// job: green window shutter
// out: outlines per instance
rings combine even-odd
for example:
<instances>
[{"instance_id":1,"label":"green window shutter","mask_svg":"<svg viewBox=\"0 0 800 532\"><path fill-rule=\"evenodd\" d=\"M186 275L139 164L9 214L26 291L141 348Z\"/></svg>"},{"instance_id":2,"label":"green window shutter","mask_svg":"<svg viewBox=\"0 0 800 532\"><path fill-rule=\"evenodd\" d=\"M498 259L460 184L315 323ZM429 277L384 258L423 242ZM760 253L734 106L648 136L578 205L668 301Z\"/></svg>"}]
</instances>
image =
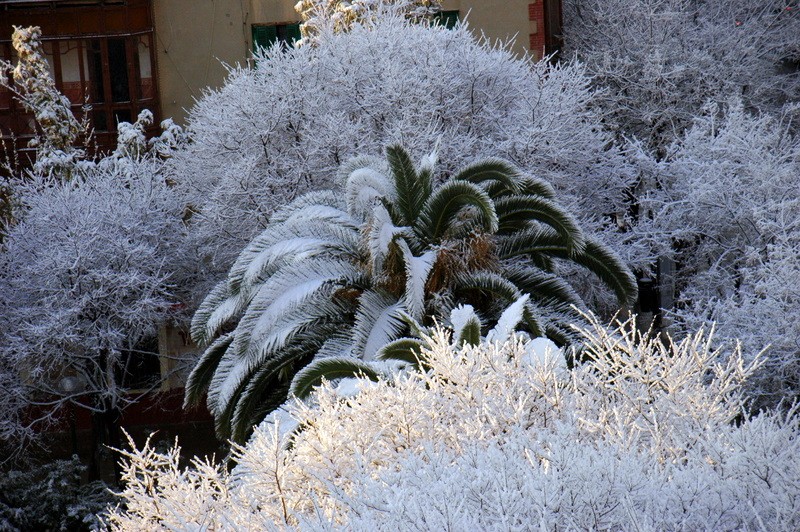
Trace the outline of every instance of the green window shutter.
<instances>
[{"instance_id":1,"label":"green window shutter","mask_svg":"<svg viewBox=\"0 0 800 532\"><path fill-rule=\"evenodd\" d=\"M261 49L269 48L271 46L278 40L277 33L277 26L257 25L252 25L252 35L253 49L254 53Z\"/></svg>"},{"instance_id":2,"label":"green window shutter","mask_svg":"<svg viewBox=\"0 0 800 532\"><path fill-rule=\"evenodd\" d=\"M288 44L293 45L297 41L301 39L300 24L296 23L297 24L288 24L286 27L286 32Z\"/></svg>"},{"instance_id":3,"label":"green window shutter","mask_svg":"<svg viewBox=\"0 0 800 532\"><path fill-rule=\"evenodd\" d=\"M433 16L433 23L436 24L441 25L448 29L452 29L458 24L459 20L459 10L453 10L451 11L441 11Z\"/></svg>"}]
</instances>

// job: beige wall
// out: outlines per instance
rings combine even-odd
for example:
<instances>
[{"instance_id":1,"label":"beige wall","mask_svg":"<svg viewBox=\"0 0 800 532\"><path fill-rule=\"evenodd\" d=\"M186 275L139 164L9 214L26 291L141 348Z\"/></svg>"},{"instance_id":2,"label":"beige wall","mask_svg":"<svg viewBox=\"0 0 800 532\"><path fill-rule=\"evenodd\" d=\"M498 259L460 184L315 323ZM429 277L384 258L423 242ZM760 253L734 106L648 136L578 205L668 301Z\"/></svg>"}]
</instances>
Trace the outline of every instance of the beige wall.
<instances>
[{"instance_id":1,"label":"beige wall","mask_svg":"<svg viewBox=\"0 0 800 532\"><path fill-rule=\"evenodd\" d=\"M482 32L492 41L498 40L507 41L513 39L512 50L521 56L528 52L531 24L528 19L528 5L533 0L443 0L443 10L458 10L461 20L467 19L471 29L477 36Z\"/></svg>"},{"instance_id":2,"label":"beige wall","mask_svg":"<svg viewBox=\"0 0 800 532\"><path fill-rule=\"evenodd\" d=\"M300 21L297 12L293 9L298 0L249 0L253 23L270 23L293 22Z\"/></svg>"},{"instance_id":3,"label":"beige wall","mask_svg":"<svg viewBox=\"0 0 800 532\"><path fill-rule=\"evenodd\" d=\"M221 61L228 64L243 63L248 59L251 51L251 24L294 22L300 20L293 8L297 0L154 0L154 12L159 82L163 118L171 117L181 124L185 121L185 112L206 87L218 88L224 81L226 73ZM443 10L458 10L461 19L467 18L473 31L477 34L483 33L492 40L500 39L504 41L514 38L512 49L521 55L528 51L530 33L534 32L528 19L528 0L443 0Z\"/></svg>"},{"instance_id":4,"label":"beige wall","mask_svg":"<svg viewBox=\"0 0 800 532\"><path fill-rule=\"evenodd\" d=\"M181 123L185 117L184 109L189 109L205 87L220 87L224 81L226 72L221 62L232 64L245 61L249 47L249 27L246 23L247 9L246 2L227 0L154 0L154 16L160 93L163 118L170 117Z\"/></svg>"}]
</instances>

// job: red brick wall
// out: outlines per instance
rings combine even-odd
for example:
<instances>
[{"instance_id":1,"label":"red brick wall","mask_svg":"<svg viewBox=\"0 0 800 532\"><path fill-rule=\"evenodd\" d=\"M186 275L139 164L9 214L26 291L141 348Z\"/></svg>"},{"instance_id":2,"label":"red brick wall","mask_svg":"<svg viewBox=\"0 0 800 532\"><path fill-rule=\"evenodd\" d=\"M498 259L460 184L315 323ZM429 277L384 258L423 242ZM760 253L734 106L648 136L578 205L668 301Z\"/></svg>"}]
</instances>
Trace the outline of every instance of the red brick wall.
<instances>
[{"instance_id":1,"label":"red brick wall","mask_svg":"<svg viewBox=\"0 0 800 532\"><path fill-rule=\"evenodd\" d=\"M542 0L537 0L528 4L528 17L530 22L531 32L529 35L529 47L533 55L539 60L544 55L545 41L545 30L544 9Z\"/></svg>"}]
</instances>

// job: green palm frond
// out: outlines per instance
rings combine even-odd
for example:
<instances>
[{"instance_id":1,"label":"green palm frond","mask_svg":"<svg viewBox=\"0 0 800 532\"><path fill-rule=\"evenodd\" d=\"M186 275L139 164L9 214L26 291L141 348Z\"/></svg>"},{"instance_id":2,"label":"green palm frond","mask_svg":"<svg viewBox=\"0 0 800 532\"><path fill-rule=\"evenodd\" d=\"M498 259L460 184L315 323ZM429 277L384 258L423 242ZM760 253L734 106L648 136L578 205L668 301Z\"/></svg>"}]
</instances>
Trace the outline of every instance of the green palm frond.
<instances>
[{"instance_id":1,"label":"green palm frond","mask_svg":"<svg viewBox=\"0 0 800 532\"><path fill-rule=\"evenodd\" d=\"M638 289L635 277L630 270L613 250L595 239L587 238L583 252L568 256L564 254L561 258L568 258L573 262L584 267L598 276L603 283L613 290L620 304L624 305L631 304L636 300Z\"/></svg>"},{"instance_id":2,"label":"green palm frond","mask_svg":"<svg viewBox=\"0 0 800 532\"><path fill-rule=\"evenodd\" d=\"M563 243L561 236L548 228L537 227L505 236L498 240L497 253L501 259L524 256L532 260L539 268L542 257L546 256L570 261L583 267L597 275L604 284L613 290L619 302L624 305L635 301L638 289L633 274L612 249L593 238L584 238L584 245L581 251L575 252Z\"/></svg>"},{"instance_id":3,"label":"green palm frond","mask_svg":"<svg viewBox=\"0 0 800 532\"><path fill-rule=\"evenodd\" d=\"M595 239L588 239L584 252L573 260L598 275L605 283L613 289L621 304L633 304L638 294L638 288L635 276L616 253L608 247Z\"/></svg>"},{"instance_id":4,"label":"green palm frond","mask_svg":"<svg viewBox=\"0 0 800 532\"><path fill-rule=\"evenodd\" d=\"M222 357L229 347L233 340L232 334L226 334L216 339L204 352L192 370L187 380L185 387L184 409L199 404L202 397L207 391L210 383Z\"/></svg>"},{"instance_id":5,"label":"green palm frond","mask_svg":"<svg viewBox=\"0 0 800 532\"><path fill-rule=\"evenodd\" d=\"M296 374L290 388L290 393L303 400L312 392L314 388L322 384L323 380L332 381L339 378L358 377L364 377L376 382L380 379L380 375L370 364L354 358L326 358L315 360Z\"/></svg>"},{"instance_id":6,"label":"green palm frond","mask_svg":"<svg viewBox=\"0 0 800 532\"><path fill-rule=\"evenodd\" d=\"M498 273L481 271L479 272L471 272L463 275L458 279L456 289L463 292L476 292L484 301L499 301L506 305L512 304L520 298L523 294L515 284ZM523 314L523 321L533 336L540 336L544 334L544 329L539 319L532 312L527 304Z\"/></svg>"},{"instance_id":7,"label":"green palm frond","mask_svg":"<svg viewBox=\"0 0 800 532\"><path fill-rule=\"evenodd\" d=\"M426 345L424 341L418 338L400 338L384 345L376 354L375 359L381 361L388 361L390 360L404 362L416 368L421 361L422 353L422 348Z\"/></svg>"},{"instance_id":8,"label":"green palm frond","mask_svg":"<svg viewBox=\"0 0 800 532\"><path fill-rule=\"evenodd\" d=\"M499 221L499 233L523 230L533 222L538 222L551 227L562 237L567 249L577 252L582 250L584 243L584 237L575 218L551 200L531 195L518 195L501 198L495 201L496 209Z\"/></svg>"},{"instance_id":9,"label":"green palm frond","mask_svg":"<svg viewBox=\"0 0 800 532\"><path fill-rule=\"evenodd\" d=\"M537 196L554 201L556 197L556 191L550 183L542 179L527 175L522 178L520 186L520 194Z\"/></svg>"},{"instance_id":10,"label":"green palm frond","mask_svg":"<svg viewBox=\"0 0 800 532\"><path fill-rule=\"evenodd\" d=\"M498 158L487 158L463 168L452 178L457 181L464 181L483 186L487 193L491 190L490 197L495 198L505 194L518 194L523 177L519 169L509 162Z\"/></svg>"},{"instance_id":11,"label":"green palm frond","mask_svg":"<svg viewBox=\"0 0 800 532\"><path fill-rule=\"evenodd\" d=\"M546 336L558 346L563 347L572 345L576 345L580 343L580 335L575 330L571 328L569 323L563 322L551 322L546 327Z\"/></svg>"},{"instance_id":12,"label":"green palm frond","mask_svg":"<svg viewBox=\"0 0 800 532\"><path fill-rule=\"evenodd\" d=\"M335 332L335 326L321 327L325 332L319 331L295 343L289 348L281 350L276 356L264 362L247 381L247 385L236 398L232 415L230 419L231 434L233 441L244 442L249 435L253 426L259 422L270 412L285 402L288 396L291 380L286 374L294 375L295 371L286 370L298 370L310 363L322 343L324 334Z\"/></svg>"},{"instance_id":13,"label":"green palm frond","mask_svg":"<svg viewBox=\"0 0 800 532\"><path fill-rule=\"evenodd\" d=\"M416 220L425 201L431 193L432 184L430 172L417 173L413 162L408 152L400 146L391 146L386 149L387 157L394 179L395 188L397 196L396 205L403 220L402 225L411 225Z\"/></svg>"},{"instance_id":14,"label":"green palm frond","mask_svg":"<svg viewBox=\"0 0 800 532\"><path fill-rule=\"evenodd\" d=\"M506 265L502 274L524 292L530 294L534 301L556 300L569 305L583 306L582 300L569 283L559 276L535 267L528 266L521 262L516 261Z\"/></svg>"},{"instance_id":15,"label":"green palm frond","mask_svg":"<svg viewBox=\"0 0 800 532\"><path fill-rule=\"evenodd\" d=\"M493 233L497 231L498 221L493 202L485 192L476 185L465 181L449 181L436 189L427 200L423 206L414 228L416 232L422 236L424 240L430 243L439 243L451 228L459 222L458 217L465 207L474 207L477 211L478 215L475 221L486 233Z\"/></svg>"},{"instance_id":16,"label":"green palm frond","mask_svg":"<svg viewBox=\"0 0 800 532\"><path fill-rule=\"evenodd\" d=\"M495 251L501 260L505 260L517 257L523 257L532 261L538 267L547 271L553 271L552 257L567 256L567 246L562 236L558 234L549 226L533 225L527 229L506 235L498 236L495 240L496 245Z\"/></svg>"}]
</instances>

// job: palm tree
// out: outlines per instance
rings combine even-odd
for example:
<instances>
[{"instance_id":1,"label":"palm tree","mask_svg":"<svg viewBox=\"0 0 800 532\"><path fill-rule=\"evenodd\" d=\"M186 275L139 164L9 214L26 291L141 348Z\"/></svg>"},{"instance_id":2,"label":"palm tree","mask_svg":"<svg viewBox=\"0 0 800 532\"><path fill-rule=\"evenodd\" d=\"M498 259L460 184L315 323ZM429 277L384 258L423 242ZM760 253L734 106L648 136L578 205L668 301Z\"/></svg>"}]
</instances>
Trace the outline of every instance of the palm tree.
<instances>
[{"instance_id":1,"label":"palm tree","mask_svg":"<svg viewBox=\"0 0 800 532\"><path fill-rule=\"evenodd\" d=\"M558 260L572 261L596 273L624 305L635 299L636 285L631 273L612 251L582 233L575 220L554 201L555 193L550 184L526 175L505 160L489 159L470 165L442 184L434 186L435 153L426 157L417 168L403 147L387 147L387 161L374 158L355 158L339 171L340 192L324 191L304 195L274 214L267 228L239 255L228 276L211 291L194 316L191 333L195 342L206 349L187 381L186 404L197 404L205 393L219 436L241 441L249 434L252 426L285 401L294 375L316 358L315 374L339 375L373 371L359 361L372 361L383 346L408 334L409 322L430 325L436 319L445 321L459 304L471 304L486 328L497 321L506 308L527 295L520 307L521 327L535 337L546 335L561 345L570 341L569 323L583 319L572 309L585 307L579 296L556 272Z\"/></svg>"}]
</instances>

